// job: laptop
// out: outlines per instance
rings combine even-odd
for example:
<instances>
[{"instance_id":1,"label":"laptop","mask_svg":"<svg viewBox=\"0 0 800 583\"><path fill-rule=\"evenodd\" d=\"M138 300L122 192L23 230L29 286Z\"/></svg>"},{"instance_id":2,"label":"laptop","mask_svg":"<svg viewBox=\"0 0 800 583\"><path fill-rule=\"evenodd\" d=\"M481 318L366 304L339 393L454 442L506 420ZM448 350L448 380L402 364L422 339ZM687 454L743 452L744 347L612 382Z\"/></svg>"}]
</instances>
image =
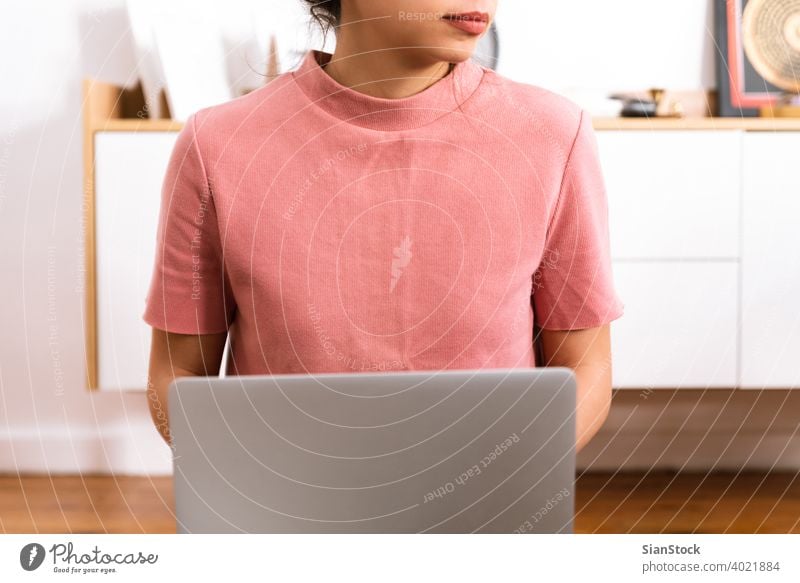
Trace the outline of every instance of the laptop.
<instances>
[{"instance_id":1,"label":"laptop","mask_svg":"<svg viewBox=\"0 0 800 583\"><path fill-rule=\"evenodd\" d=\"M569 367L343 373L216 377L178 377L168 388L168 409L173 445L174 490L178 533L572 533L574 506L576 381Z\"/></svg>"}]
</instances>

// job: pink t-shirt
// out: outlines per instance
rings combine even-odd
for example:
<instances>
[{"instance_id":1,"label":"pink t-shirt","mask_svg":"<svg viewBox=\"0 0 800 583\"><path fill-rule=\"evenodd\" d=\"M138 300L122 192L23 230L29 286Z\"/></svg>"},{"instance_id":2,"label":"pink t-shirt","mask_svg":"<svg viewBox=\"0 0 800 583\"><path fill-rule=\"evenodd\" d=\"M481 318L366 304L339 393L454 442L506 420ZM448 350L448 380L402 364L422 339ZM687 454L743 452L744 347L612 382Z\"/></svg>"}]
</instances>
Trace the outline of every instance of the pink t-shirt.
<instances>
[{"instance_id":1,"label":"pink t-shirt","mask_svg":"<svg viewBox=\"0 0 800 583\"><path fill-rule=\"evenodd\" d=\"M178 136L163 185L155 264L143 318L152 327L189 335L229 331L231 344L230 374L260 374L535 367L532 338L534 322L542 328L564 330L600 326L622 316L623 306L613 285L608 238L606 195L590 117L576 103L545 89L512 81L470 60L458 64L450 74L416 95L400 99L377 98L340 85L319 66L331 57L328 53L309 51L299 67L249 94L193 113Z\"/></svg>"}]
</instances>

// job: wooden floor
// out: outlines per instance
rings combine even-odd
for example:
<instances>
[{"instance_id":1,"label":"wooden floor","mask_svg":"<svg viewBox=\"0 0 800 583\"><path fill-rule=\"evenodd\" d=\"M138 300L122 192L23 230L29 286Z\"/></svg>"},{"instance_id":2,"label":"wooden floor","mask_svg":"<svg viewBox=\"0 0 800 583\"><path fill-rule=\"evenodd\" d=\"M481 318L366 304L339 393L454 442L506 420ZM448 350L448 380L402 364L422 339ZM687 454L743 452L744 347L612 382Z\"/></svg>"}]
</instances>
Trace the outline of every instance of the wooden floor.
<instances>
[{"instance_id":1,"label":"wooden floor","mask_svg":"<svg viewBox=\"0 0 800 583\"><path fill-rule=\"evenodd\" d=\"M800 479L797 474L680 474L650 472L646 474L584 474L577 480L575 533L800 533ZM175 533L171 478L95 476L0 476L0 533Z\"/></svg>"}]
</instances>

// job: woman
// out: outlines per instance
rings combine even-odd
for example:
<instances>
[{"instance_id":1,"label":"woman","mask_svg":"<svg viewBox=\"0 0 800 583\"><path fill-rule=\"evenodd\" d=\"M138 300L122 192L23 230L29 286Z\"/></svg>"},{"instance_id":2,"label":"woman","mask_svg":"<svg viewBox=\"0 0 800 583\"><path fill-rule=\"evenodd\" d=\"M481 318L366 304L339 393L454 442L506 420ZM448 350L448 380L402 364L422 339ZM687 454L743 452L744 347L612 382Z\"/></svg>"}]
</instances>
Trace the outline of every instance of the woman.
<instances>
[{"instance_id":1,"label":"woman","mask_svg":"<svg viewBox=\"0 0 800 583\"><path fill-rule=\"evenodd\" d=\"M609 322L621 316L623 308L612 283L608 244L606 199L590 117L571 101L538 87L511 81L469 58L494 17L497 0L332 0L307 2L318 21L337 30L334 54L310 50L298 67L244 97L194 113L179 134L164 183L156 262L143 319L153 327L149 397L153 419L168 444L166 387L175 376L217 375L228 329L232 340L229 374L260 374L565 366L574 369L578 381L577 448L581 449L602 425L609 408L611 389ZM534 326L542 355L534 351Z\"/></svg>"}]
</instances>

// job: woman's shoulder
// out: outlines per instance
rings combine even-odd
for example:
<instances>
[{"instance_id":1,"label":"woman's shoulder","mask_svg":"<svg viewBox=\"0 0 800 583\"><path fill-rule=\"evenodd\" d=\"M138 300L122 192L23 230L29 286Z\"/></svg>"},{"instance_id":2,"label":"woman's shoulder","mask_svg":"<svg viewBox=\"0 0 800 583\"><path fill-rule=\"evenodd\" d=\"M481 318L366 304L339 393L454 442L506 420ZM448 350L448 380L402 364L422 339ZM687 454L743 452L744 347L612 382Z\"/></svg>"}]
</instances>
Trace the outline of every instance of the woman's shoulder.
<instances>
[{"instance_id":1,"label":"woman's shoulder","mask_svg":"<svg viewBox=\"0 0 800 583\"><path fill-rule=\"evenodd\" d=\"M569 98L545 87L512 79L491 69L486 68L484 97L491 100L491 107L487 107L486 111L491 113L493 119L504 120L508 127L518 127L528 129L546 130L550 136L569 141L575 137L585 112L581 106Z\"/></svg>"}]
</instances>

